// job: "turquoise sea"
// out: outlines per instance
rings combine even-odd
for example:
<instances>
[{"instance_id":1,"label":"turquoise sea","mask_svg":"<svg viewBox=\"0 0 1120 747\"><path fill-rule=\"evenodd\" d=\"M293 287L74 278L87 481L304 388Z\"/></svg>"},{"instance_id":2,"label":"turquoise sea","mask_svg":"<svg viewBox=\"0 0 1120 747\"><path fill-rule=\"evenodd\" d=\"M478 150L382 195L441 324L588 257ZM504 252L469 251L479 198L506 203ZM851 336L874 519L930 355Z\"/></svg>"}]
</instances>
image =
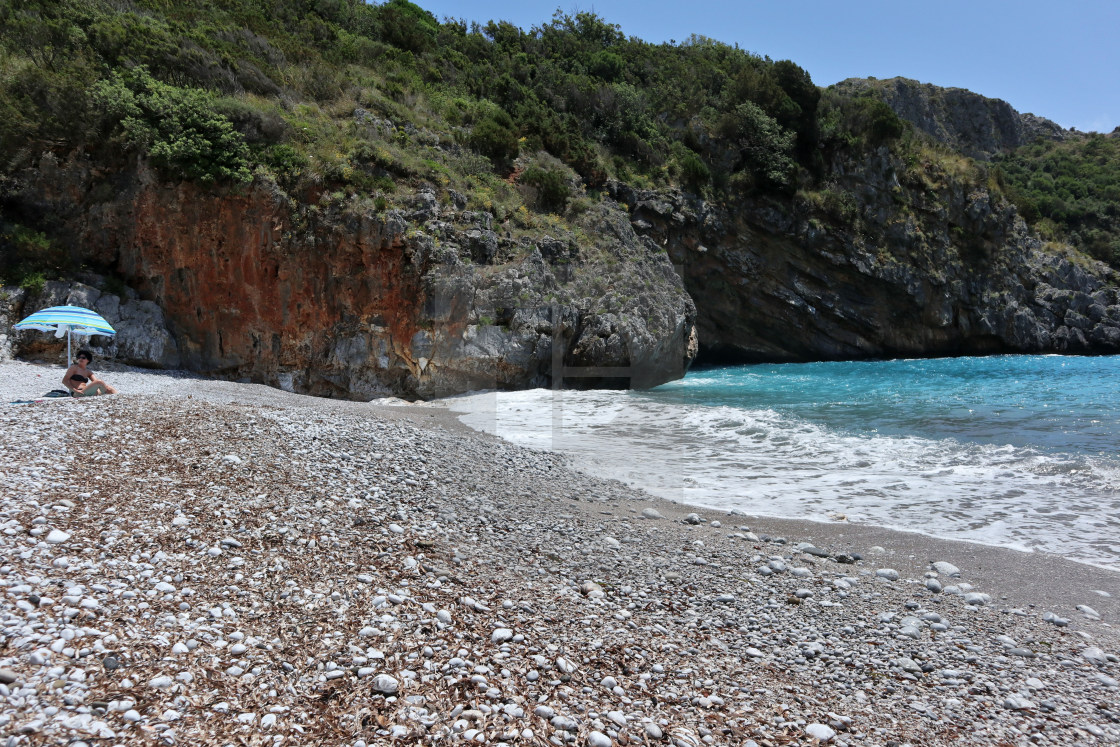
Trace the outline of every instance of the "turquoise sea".
<instances>
[{"instance_id":1,"label":"turquoise sea","mask_svg":"<svg viewBox=\"0 0 1120 747\"><path fill-rule=\"evenodd\" d=\"M1054 554L1120 571L1120 357L999 356L964 358L737 366L694 370L681 380L644 392L539 390L468 395L447 401L467 424L529 447L554 450L568 455L577 468L623 481L666 498L721 510L739 509L749 514L826 521L839 519Z\"/></svg>"}]
</instances>

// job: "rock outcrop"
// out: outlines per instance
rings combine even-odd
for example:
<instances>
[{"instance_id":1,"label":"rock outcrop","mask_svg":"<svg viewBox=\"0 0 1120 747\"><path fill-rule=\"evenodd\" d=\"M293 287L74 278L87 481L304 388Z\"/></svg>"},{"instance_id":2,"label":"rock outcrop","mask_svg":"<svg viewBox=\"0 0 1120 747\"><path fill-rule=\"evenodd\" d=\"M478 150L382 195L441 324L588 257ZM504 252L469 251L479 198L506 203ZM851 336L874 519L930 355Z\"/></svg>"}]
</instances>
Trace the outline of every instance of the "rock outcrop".
<instances>
[{"instance_id":1,"label":"rock outcrop","mask_svg":"<svg viewBox=\"0 0 1120 747\"><path fill-rule=\"evenodd\" d=\"M1040 243L1008 203L984 189L982 177L949 172L942 162L903 163L885 147L860 155L834 154L828 182L787 197L755 197L717 204L677 191L642 190L612 181L600 202L587 201L570 229L541 219L536 226L494 225L491 213L470 211L463 196L429 185L384 210L363 199L304 194L298 202L262 179L236 193L158 180L141 162L107 176L79 152L64 161L49 155L20 174L16 196L23 211L51 215L58 239L79 248L82 262L111 271L136 291L121 298L91 284L49 284L39 298L0 303L0 316L69 300L97 309L122 331L114 340L94 341L95 351L129 362L191 370L330 397L438 397L477 389L547 387L649 387L682 376L698 352L711 361L750 362L1030 352L1120 353L1120 304L1115 273L1070 249ZM1001 130L1005 110L993 104L990 137L975 142L978 154L1010 144L1026 125L1022 116ZM0 338L0 355L50 344L41 339Z\"/></svg>"},{"instance_id":2,"label":"rock outcrop","mask_svg":"<svg viewBox=\"0 0 1120 747\"><path fill-rule=\"evenodd\" d=\"M988 98L965 89L941 87L904 78L882 79L848 79L835 85L837 89L849 95L857 95L870 92L881 97L897 115L936 140L971 157L987 161L995 155L1032 142L1039 138L1061 140L1072 134L1052 121L1030 114L1021 114L1003 100Z\"/></svg>"},{"instance_id":3,"label":"rock outcrop","mask_svg":"<svg viewBox=\"0 0 1120 747\"><path fill-rule=\"evenodd\" d=\"M360 398L380 396L433 397L484 388L519 388L560 385L582 387L648 387L682 376L696 353L695 308L663 249L639 239L619 205L593 204L581 218L584 236L535 234L515 238L510 227L493 226L490 214L466 211L455 195L422 188L406 208L377 212L369 202L315 198L300 207L269 183L257 182L241 192L222 193L185 184L163 184L141 165L111 178L118 194L112 201L90 204L101 177L81 153L61 162L49 156L21 175L24 202L55 216L60 236L80 249L85 263L110 269L138 291L140 300L104 304L109 312L163 310L174 344L152 352L154 365L172 365L231 378L241 378L317 395ZM128 334L111 343L125 353Z\"/></svg>"},{"instance_id":4,"label":"rock outcrop","mask_svg":"<svg viewBox=\"0 0 1120 747\"><path fill-rule=\"evenodd\" d=\"M103 291L88 283L51 281L38 291L30 292L17 287L0 288L0 352L0 361L19 356L45 355L65 357L66 340L43 332L11 330L11 325L38 310L53 306L74 305L95 310L110 323L118 334L113 336L72 337L72 351L84 346L100 358L109 358L130 365L161 368L177 368L180 364L177 345L168 328L161 308L152 301L142 300L126 289L125 298ZM104 278L89 279L97 285Z\"/></svg>"},{"instance_id":5,"label":"rock outcrop","mask_svg":"<svg viewBox=\"0 0 1120 747\"><path fill-rule=\"evenodd\" d=\"M1026 352L1113 353L1120 351L1120 309L1115 272L1067 248L1046 247L1030 233L1012 205L922 163L908 170L883 147L860 161L833 164L838 179L823 192L787 200L748 200L733 206L715 206L684 194L635 190L615 184L616 197L632 207L634 224L643 235L667 248L697 306L701 357L711 361L791 361ZM836 216L835 202L842 203L844 216Z\"/></svg>"}]
</instances>

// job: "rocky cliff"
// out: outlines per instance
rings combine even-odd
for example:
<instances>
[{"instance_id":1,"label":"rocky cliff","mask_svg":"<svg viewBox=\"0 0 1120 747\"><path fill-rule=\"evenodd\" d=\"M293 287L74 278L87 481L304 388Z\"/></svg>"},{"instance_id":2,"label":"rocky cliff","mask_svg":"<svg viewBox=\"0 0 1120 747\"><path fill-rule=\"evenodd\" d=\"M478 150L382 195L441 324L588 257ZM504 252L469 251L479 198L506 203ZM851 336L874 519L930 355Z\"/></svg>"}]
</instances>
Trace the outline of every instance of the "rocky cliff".
<instances>
[{"instance_id":1,"label":"rocky cliff","mask_svg":"<svg viewBox=\"0 0 1120 747\"><path fill-rule=\"evenodd\" d=\"M236 192L159 179L139 160L107 170L79 151L62 160L49 154L16 174L6 198L25 215L50 216L53 235L79 253L81 261L123 279L131 289L117 296L93 280L75 284L49 283L36 295L10 289L0 311L9 322L40 307L72 301L98 310L122 331L117 339L93 339L97 352L127 362L192 370L326 396L366 398L384 395L435 397L483 388L570 387L648 387L682 376L698 353L711 362L779 361L1027 352L1112 353L1120 351L1120 304L1115 273L1069 248L1044 244L1030 233L1011 205L985 187L983 168L963 159L912 160L885 147L832 153L827 181L792 194L709 201L678 190L642 190L616 181L567 223L543 221L535 230L495 224L490 213L467 210L463 196L432 184L401 196L395 209L374 210L369 201L315 193L293 198L264 178ZM36 333L0 339L0 355L41 352L61 343ZM1023 121L1008 114L1006 131L988 128L973 149L980 154L1022 136Z\"/></svg>"},{"instance_id":2,"label":"rocky cliff","mask_svg":"<svg viewBox=\"0 0 1120 747\"><path fill-rule=\"evenodd\" d=\"M762 199L715 206L681 193L642 191L615 184L617 198L632 206L634 223L642 235L667 248L697 306L701 357L711 361L783 361L1031 352L1106 353L1120 352L1120 309L1115 272L1067 248L1044 245L1029 232L1010 204L933 163L902 164L884 147L855 160L839 159L831 167L836 179L818 193L802 193L790 200Z\"/></svg>"},{"instance_id":3,"label":"rocky cliff","mask_svg":"<svg viewBox=\"0 0 1120 747\"><path fill-rule=\"evenodd\" d=\"M1052 121L1030 114L1020 114L1004 100L989 98L961 88L941 87L904 78L882 79L849 79L836 84L836 89L847 95L879 95L902 119L911 123L920 131L940 142L971 157L986 160L997 154L1032 142L1038 138L1061 140L1072 134Z\"/></svg>"},{"instance_id":4,"label":"rocky cliff","mask_svg":"<svg viewBox=\"0 0 1120 747\"><path fill-rule=\"evenodd\" d=\"M123 330L116 340L94 340L100 352L132 363L185 368L329 397L440 396L476 389L550 386L645 387L681 376L698 352L712 362L780 361L1025 352L1106 353L1120 352L1120 302L1115 274L1070 249L1044 245L1030 233L1010 205L981 187L976 176L949 173L942 162L905 164L884 147L858 157L836 156L828 185L788 198L765 197L716 204L679 191L640 190L614 181L571 231L517 235L484 213L467 211L456 193L426 188L412 195L409 208L373 213L325 198L301 207L264 181L236 194L160 182L141 165L112 181L122 189L111 199L97 202L99 173L78 153L63 163L49 156L23 174L24 203L54 213L61 231L91 264L112 269L137 290L123 299L87 285L49 284L38 296L9 295L7 317L68 300L98 309ZM44 349L53 342L40 334L16 338L15 353Z\"/></svg>"},{"instance_id":5,"label":"rocky cliff","mask_svg":"<svg viewBox=\"0 0 1120 747\"><path fill-rule=\"evenodd\" d=\"M696 353L695 308L663 249L637 236L622 208L610 202L591 205L572 230L521 236L493 223L490 214L467 211L456 194L425 187L411 196L409 209L377 212L326 196L298 204L262 180L239 192L207 190L187 184L161 182L140 163L108 175L79 152L62 161L50 155L18 174L17 198L23 211L51 215L56 235L80 250L84 263L112 270L166 315L177 366L221 376L251 380L318 395L363 398L389 394L408 397L441 396L480 388L519 388L557 385L647 387L682 376ZM20 314L48 304L47 298L28 299Z\"/></svg>"},{"instance_id":6,"label":"rocky cliff","mask_svg":"<svg viewBox=\"0 0 1120 747\"><path fill-rule=\"evenodd\" d=\"M535 29L442 22L413 3L99 3L28 0L3 10L0 145L0 274L25 288L0 290L0 326L45 305L69 301L98 309L123 332L91 343L105 355L143 365L179 367L321 395L433 397L481 388L651 386L682 375L699 350L711 360L783 360L1030 351L1106 353L1118 350L1116 277L1075 250L1037 240L1000 194L1011 194L1049 238L1066 237L1109 262L1120 255L1108 202L1114 182L1085 137L1085 152L1059 154L1075 171L1055 184L1009 156L990 170L984 160L1034 139L1076 136L991 98L902 79L846 81L823 93L794 61L772 61L709 39L651 46L592 13L561 14ZM58 353L60 339L0 332L0 355ZM1075 192L1095 195L1070 207Z\"/></svg>"}]
</instances>

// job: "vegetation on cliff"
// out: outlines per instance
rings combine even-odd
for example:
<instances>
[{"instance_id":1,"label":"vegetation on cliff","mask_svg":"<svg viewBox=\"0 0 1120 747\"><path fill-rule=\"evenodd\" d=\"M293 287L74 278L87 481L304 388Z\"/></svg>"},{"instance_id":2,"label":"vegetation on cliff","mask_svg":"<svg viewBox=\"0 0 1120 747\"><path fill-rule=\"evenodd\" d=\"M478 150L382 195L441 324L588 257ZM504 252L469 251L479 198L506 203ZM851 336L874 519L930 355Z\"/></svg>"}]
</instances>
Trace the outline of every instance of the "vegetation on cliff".
<instances>
[{"instance_id":1,"label":"vegetation on cliff","mask_svg":"<svg viewBox=\"0 0 1120 747\"><path fill-rule=\"evenodd\" d=\"M338 119L360 105L402 124L427 125L488 157L497 169L507 168L521 150L545 149L572 166L593 185L608 175L638 174L658 182L684 174L696 178L704 138L717 131L732 142L747 139L750 145L707 167L720 180L745 172L743 180L771 186L789 183L797 152L805 160L816 153L818 90L803 70L789 61L774 62L698 36L680 44L654 45L625 37L617 27L590 13L562 14L530 32L496 22L481 26L450 20L443 23L406 0L369 5L359 0L203 3L12 0L4 17L4 113L0 141L7 154L35 139L87 143L108 135L130 148L154 154L173 168L176 154L222 155L231 164L203 164L196 174L170 168L174 176L245 178L234 165L287 166L288 147L311 157L307 119L324 110ZM357 168L371 165L369 154L355 153L342 132L313 132L321 145L346 146L315 168L337 182L346 173L330 173L326 167L348 161ZM138 120L167 120L167 127L134 132ZM241 144L225 138L220 122L239 129ZM211 122L197 122L199 109L210 109ZM251 155L239 152L246 143L255 146Z\"/></svg>"},{"instance_id":2,"label":"vegetation on cliff","mask_svg":"<svg viewBox=\"0 0 1120 747\"><path fill-rule=\"evenodd\" d=\"M443 187L441 200L460 195L471 209L486 211L513 231L537 231L568 222L586 209L610 179L641 188L679 187L718 203L768 195L818 207L818 218L839 223L858 221L857 199L834 179L835 164L886 144L899 159L927 175L953 173L983 188L1000 188L984 169L958 169L958 156L931 148L878 97L818 88L803 69L700 36L665 44L645 43L591 12L558 13L548 22L527 31L503 22L480 24L437 18L409 0L232 0L228 2L144 0L9 0L0 10L0 277L26 283L73 270L82 261L74 248L60 248L52 240L52 217L8 196L16 190L11 176L46 151L62 155L82 149L108 170L141 156L171 180L189 180L232 191L259 175L272 179L305 210L327 201L383 212L423 183ZM1002 182L1043 230L1084 243L1097 256L1116 262L1116 216L1096 182L1057 168L1109 161L1100 166L1101 181L1116 190L1115 141L1053 150L1001 163Z\"/></svg>"},{"instance_id":3,"label":"vegetation on cliff","mask_svg":"<svg viewBox=\"0 0 1120 747\"><path fill-rule=\"evenodd\" d=\"M830 149L858 146L900 134L899 120L874 102L851 102L825 97L796 63L770 60L710 39L693 37L681 43L651 44L624 36L618 27L591 13L562 14L528 32L499 21L480 25L437 18L406 0L370 5L358 0L236 0L228 3L82 0L12 0L0 9L0 160L9 175L47 150L61 155L81 148L106 165L140 154L171 179L195 180L227 190L265 173L301 201L357 197L382 210L406 187L429 182L463 194L473 206L529 230L537 228L532 215L586 210L586 200L611 177L640 186L680 185L702 194L785 193L824 174ZM50 216L29 214L24 208L5 210L0 234L7 250L0 273L13 279L74 269L74 253L40 246L50 234Z\"/></svg>"},{"instance_id":4,"label":"vegetation on cliff","mask_svg":"<svg viewBox=\"0 0 1120 747\"><path fill-rule=\"evenodd\" d=\"M1110 135L1092 133L1057 142L1041 140L997 158L997 177L1019 209L1021 215L1045 238L1068 241L1094 257L1120 269L1120 136L1115 132Z\"/></svg>"}]
</instances>

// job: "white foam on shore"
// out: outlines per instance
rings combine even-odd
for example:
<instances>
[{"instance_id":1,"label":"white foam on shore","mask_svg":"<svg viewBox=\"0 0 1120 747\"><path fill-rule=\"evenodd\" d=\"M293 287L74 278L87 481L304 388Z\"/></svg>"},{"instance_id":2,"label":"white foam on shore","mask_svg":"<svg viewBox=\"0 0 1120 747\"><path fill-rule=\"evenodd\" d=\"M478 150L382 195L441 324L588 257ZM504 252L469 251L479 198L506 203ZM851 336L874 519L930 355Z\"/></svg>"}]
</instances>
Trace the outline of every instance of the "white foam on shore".
<instances>
[{"instance_id":1,"label":"white foam on shore","mask_svg":"<svg viewBox=\"0 0 1120 747\"><path fill-rule=\"evenodd\" d=\"M666 404L615 391L533 391L478 394L445 400L465 424L530 448L555 451L570 456L574 467L683 503L762 516L827 521L842 513L848 520L887 528L1028 551L1044 551L1113 570L1120 570L1120 473L1115 462L1035 451L1031 449L909 437L852 436L766 410Z\"/></svg>"}]
</instances>

